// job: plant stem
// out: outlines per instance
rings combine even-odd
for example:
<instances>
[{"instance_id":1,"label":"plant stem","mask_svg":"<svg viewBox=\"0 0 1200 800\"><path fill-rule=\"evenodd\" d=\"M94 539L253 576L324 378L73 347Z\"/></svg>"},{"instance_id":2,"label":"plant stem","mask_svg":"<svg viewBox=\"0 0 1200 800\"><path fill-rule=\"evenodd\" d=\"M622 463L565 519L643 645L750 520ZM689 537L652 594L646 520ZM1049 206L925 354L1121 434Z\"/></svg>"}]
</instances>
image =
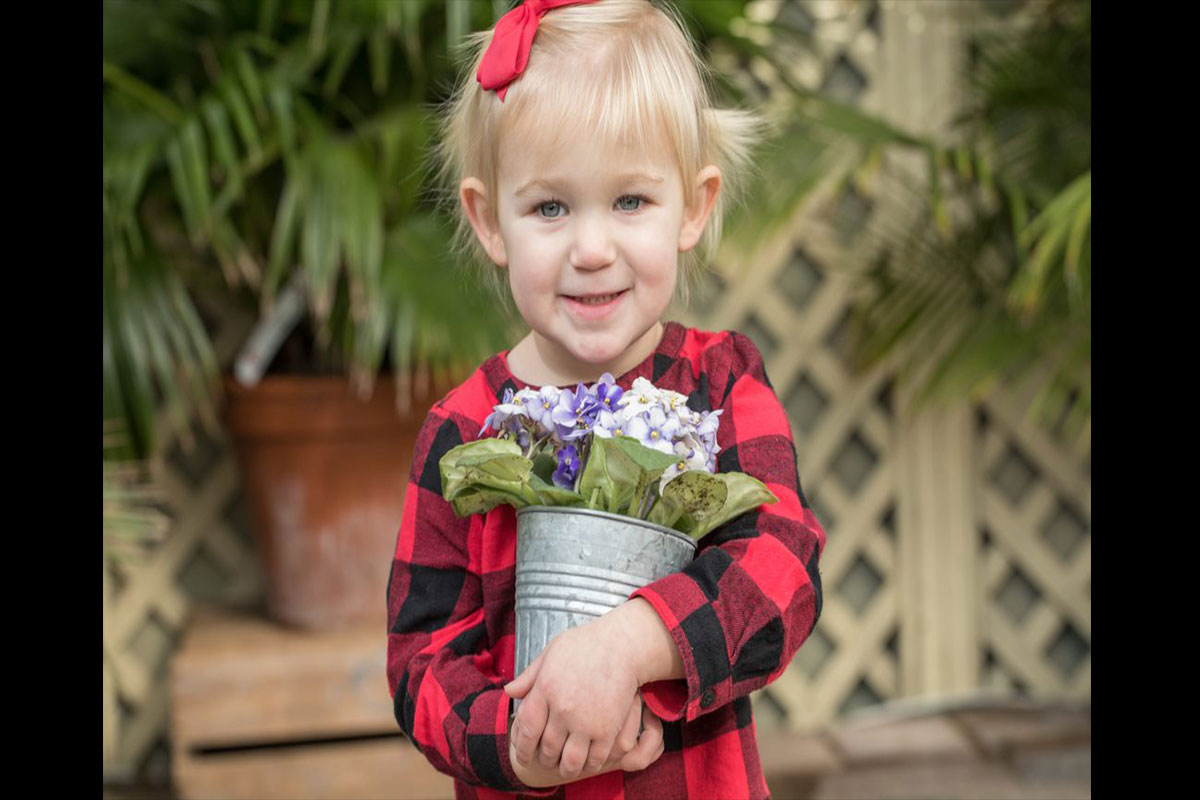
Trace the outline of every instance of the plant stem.
<instances>
[{"instance_id":1,"label":"plant stem","mask_svg":"<svg viewBox=\"0 0 1200 800\"><path fill-rule=\"evenodd\" d=\"M525 457L532 460L532 456L535 450L543 444L549 439L551 434L547 434L539 440L534 441L531 435L531 442L530 446L526 452Z\"/></svg>"},{"instance_id":2,"label":"plant stem","mask_svg":"<svg viewBox=\"0 0 1200 800\"><path fill-rule=\"evenodd\" d=\"M637 515L638 519L646 519L655 499L653 489L655 485L651 482L646 487L642 495L639 499Z\"/></svg>"},{"instance_id":3,"label":"plant stem","mask_svg":"<svg viewBox=\"0 0 1200 800\"><path fill-rule=\"evenodd\" d=\"M580 466L577 472L573 487L574 492L579 492L579 486L586 463L587 457L590 450L590 446L591 440L589 439L580 444Z\"/></svg>"}]
</instances>

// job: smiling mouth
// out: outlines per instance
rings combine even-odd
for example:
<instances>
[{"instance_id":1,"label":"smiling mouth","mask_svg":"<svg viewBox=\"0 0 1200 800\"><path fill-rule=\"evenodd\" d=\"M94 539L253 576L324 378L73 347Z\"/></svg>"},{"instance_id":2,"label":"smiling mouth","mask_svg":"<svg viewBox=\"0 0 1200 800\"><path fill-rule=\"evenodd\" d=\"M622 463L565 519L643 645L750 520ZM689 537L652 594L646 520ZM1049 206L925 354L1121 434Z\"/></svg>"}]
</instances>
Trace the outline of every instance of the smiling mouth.
<instances>
[{"instance_id":1,"label":"smiling mouth","mask_svg":"<svg viewBox=\"0 0 1200 800\"><path fill-rule=\"evenodd\" d=\"M565 296L574 301L587 305L603 305L615 299L627 290L622 290L617 292L600 295L572 296Z\"/></svg>"}]
</instances>

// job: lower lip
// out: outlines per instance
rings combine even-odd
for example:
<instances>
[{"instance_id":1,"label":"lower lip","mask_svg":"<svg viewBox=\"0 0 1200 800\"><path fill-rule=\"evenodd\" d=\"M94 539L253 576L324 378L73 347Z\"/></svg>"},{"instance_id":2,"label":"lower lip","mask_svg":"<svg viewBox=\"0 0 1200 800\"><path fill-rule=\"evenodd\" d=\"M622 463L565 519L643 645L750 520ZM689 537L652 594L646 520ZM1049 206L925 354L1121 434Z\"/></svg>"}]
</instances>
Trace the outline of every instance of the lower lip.
<instances>
[{"instance_id":1,"label":"lower lip","mask_svg":"<svg viewBox=\"0 0 1200 800\"><path fill-rule=\"evenodd\" d=\"M564 296L564 300L569 309L579 318L590 321L601 320L611 315L621 303L628 290L624 290L606 303L600 304L592 304L580 302L572 298Z\"/></svg>"}]
</instances>

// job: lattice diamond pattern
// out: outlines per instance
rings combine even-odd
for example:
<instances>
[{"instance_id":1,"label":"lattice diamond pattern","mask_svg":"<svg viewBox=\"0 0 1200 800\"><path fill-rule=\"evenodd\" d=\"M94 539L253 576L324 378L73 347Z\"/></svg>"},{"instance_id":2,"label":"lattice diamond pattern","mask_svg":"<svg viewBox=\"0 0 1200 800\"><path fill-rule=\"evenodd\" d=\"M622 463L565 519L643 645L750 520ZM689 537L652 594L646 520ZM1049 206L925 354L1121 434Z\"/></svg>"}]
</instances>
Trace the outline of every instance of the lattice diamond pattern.
<instances>
[{"instance_id":1,"label":"lattice diamond pattern","mask_svg":"<svg viewBox=\"0 0 1200 800\"><path fill-rule=\"evenodd\" d=\"M998 393L987 400L977 426L977 447L982 456L978 477L980 527L989 534L981 549L981 573L984 578L982 646L986 651L984 679L991 685L1036 687L1038 691L1086 697L1090 692L1090 484L1081 460L1055 440L1052 432L1030 422L1020 410L1022 405L1008 394Z\"/></svg>"},{"instance_id":2,"label":"lattice diamond pattern","mask_svg":"<svg viewBox=\"0 0 1200 800\"><path fill-rule=\"evenodd\" d=\"M778 346L778 341L767 326L762 323L753 313L744 322L740 327L740 331L750 338L762 353L765 363L769 364Z\"/></svg>"},{"instance_id":3,"label":"lattice diamond pattern","mask_svg":"<svg viewBox=\"0 0 1200 800\"><path fill-rule=\"evenodd\" d=\"M1047 650L1047 656L1055 665L1064 679L1070 679L1088 657L1090 649L1088 642L1082 638L1069 623L1064 623L1059 634Z\"/></svg>"},{"instance_id":4,"label":"lattice diamond pattern","mask_svg":"<svg viewBox=\"0 0 1200 800\"><path fill-rule=\"evenodd\" d=\"M798 312L805 306L823 281L822 272L812 264L810 259L802 250L797 249L792 258L779 274L776 282L779 289L795 308Z\"/></svg>"},{"instance_id":5,"label":"lattice diamond pattern","mask_svg":"<svg viewBox=\"0 0 1200 800\"><path fill-rule=\"evenodd\" d=\"M1012 505L1018 505L1032 486L1036 483L1038 476L1035 468L1016 446L1010 446L1003 458L998 461L990 476L992 483Z\"/></svg>"},{"instance_id":6,"label":"lattice diamond pattern","mask_svg":"<svg viewBox=\"0 0 1200 800\"><path fill-rule=\"evenodd\" d=\"M824 392L806 375L801 375L794 384L791 390L783 401L785 409L788 413L793 424L805 432L810 433L816 430L822 413L828 405L828 400Z\"/></svg>"},{"instance_id":7,"label":"lattice diamond pattern","mask_svg":"<svg viewBox=\"0 0 1200 800\"><path fill-rule=\"evenodd\" d=\"M996 602L1005 612L1014 624L1020 624L1026 619L1031 609L1040 601L1040 593L1020 569L1014 566L1010 571L1009 575L995 595Z\"/></svg>"},{"instance_id":8,"label":"lattice diamond pattern","mask_svg":"<svg viewBox=\"0 0 1200 800\"><path fill-rule=\"evenodd\" d=\"M1075 511L1065 504L1060 503L1053 515L1041 530L1042 537L1046 542L1058 555L1061 561L1069 562L1073 554L1086 538L1088 534L1086 524Z\"/></svg>"},{"instance_id":9,"label":"lattice diamond pattern","mask_svg":"<svg viewBox=\"0 0 1200 800\"><path fill-rule=\"evenodd\" d=\"M852 105L856 104L863 92L867 88L868 81L862 70L855 66L852 60L843 53L834 63L833 67L828 73L822 89L824 94L839 102Z\"/></svg>"},{"instance_id":10,"label":"lattice diamond pattern","mask_svg":"<svg viewBox=\"0 0 1200 800\"><path fill-rule=\"evenodd\" d=\"M853 565L839 583L837 587L837 592L853 610L857 614L861 614L869 605L883 583L883 578L867 559L860 554L855 560Z\"/></svg>"},{"instance_id":11,"label":"lattice diamond pattern","mask_svg":"<svg viewBox=\"0 0 1200 800\"><path fill-rule=\"evenodd\" d=\"M832 466L834 473L848 493L855 494L867 479L878 461L878 457L868 443L856 432L850 436L836 457Z\"/></svg>"}]
</instances>

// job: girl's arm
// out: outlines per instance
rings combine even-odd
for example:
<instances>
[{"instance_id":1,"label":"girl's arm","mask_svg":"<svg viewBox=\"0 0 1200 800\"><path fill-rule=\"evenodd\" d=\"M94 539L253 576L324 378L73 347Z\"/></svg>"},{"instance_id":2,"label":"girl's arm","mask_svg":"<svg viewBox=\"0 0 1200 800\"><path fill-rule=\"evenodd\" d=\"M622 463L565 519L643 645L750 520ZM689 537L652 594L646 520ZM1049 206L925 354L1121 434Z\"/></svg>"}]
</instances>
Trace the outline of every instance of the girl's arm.
<instances>
[{"instance_id":1,"label":"girl's arm","mask_svg":"<svg viewBox=\"0 0 1200 800\"><path fill-rule=\"evenodd\" d=\"M533 789L520 781L510 762L507 724L510 702L503 689L505 679L491 662L485 627L481 576L468 565L468 532L471 525L482 524L482 517L459 518L442 497L438 461L444 453L478 431L479 423L434 410L428 415L417 439L402 520L388 585L387 678L399 727L437 770L467 783L506 791L548 795L553 791Z\"/></svg>"},{"instance_id":2,"label":"girl's arm","mask_svg":"<svg viewBox=\"0 0 1200 800\"><path fill-rule=\"evenodd\" d=\"M712 407L724 409L718 430L718 472L740 471L760 479L779 499L729 522L702 539L696 559L686 569L635 591L632 597L647 600L672 638L681 661L682 679L660 679L642 688L643 697L652 710L665 720L693 719L768 684L780 675L817 622L822 602L818 563L827 535L811 511L799 485L796 454L787 417L766 376L761 355L750 339L738 333L725 333L704 344L698 357L702 383L709 383ZM661 658L649 668L662 669ZM678 665L668 675L677 677Z\"/></svg>"}]
</instances>

